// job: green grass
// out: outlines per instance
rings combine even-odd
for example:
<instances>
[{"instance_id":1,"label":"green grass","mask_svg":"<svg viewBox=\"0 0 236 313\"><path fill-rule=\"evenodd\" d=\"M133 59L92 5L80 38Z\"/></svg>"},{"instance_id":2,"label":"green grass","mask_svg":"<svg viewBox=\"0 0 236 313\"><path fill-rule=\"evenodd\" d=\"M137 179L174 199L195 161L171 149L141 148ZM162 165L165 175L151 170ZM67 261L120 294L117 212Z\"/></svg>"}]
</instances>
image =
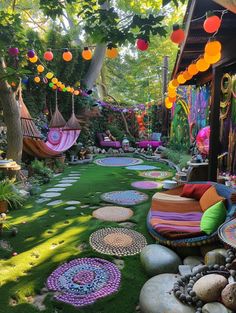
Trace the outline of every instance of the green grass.
<instances>
[{"instance_id":1,"label":"green grass","mask_svg":"<svg viewBox=\"0 0 236 313\"><path fill-rule=\"evenodd\" d=\"M35 196L30 199L23 209L11 211L7 218L10 225L18 228L19 232L16 237L11 237L7 230L0 239L7 240L18 255L13 258L12 253L0 250L0 313L35 313L40 311L27 302L27 297L40 294L41 290L45 285L46 280L50 273L61 264L71 259L85 257L100 257L111 261L116 257L98 254L92 250L88 244L89 235L97 229L109 226L117 226L117 223L105 222L94 219L91 215L92 209L79 207L75 210L69 211L63 210L67 205L63 204L51 207L44 204L38 204L34 201L40 196ZM81 173L81 179L63 191L60 199L64 201L75 200L81 201L81 205L98 206L103 202L97 192L106 192L120 190L132 189L131 182L144 179L138 176L138 172L118 167L103 167L92 164L67 168L63 174L55 178L43 188L45 190L60 182L61 178L68 175L72 171L77 171ZM46 308L45 313L73 313L77 312L86 313L134 313L138 304L139 292L148 278L142 268L138 255L121 258L126 262L122 274L121 288L118 293L98 301L93 305L79 310L69 305L53 301L52 294L48 294L44 302ZM146 227L146 216L150 207L151 197L154 191L144 191L150 196L148 201L133 207L135 215L129 220L137 224L134 229L144 234L149 244L154 242L148 233ZM87 248L82 252L78 248L83 243L87 243ZM10 299L15 299L16 306L9 305ZM156 164L163 169L170 170L164 164ZM145 162L145 164L156 165L152 162Z\"/></svg>"}]
</instances>

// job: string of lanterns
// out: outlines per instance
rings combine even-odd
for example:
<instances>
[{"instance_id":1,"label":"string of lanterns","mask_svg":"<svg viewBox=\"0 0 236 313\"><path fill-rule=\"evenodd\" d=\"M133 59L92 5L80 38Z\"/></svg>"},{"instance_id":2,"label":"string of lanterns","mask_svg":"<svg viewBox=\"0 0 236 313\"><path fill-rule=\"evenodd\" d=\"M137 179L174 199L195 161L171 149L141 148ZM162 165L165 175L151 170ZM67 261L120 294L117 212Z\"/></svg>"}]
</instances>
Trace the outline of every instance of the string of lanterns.
<instances>
[{"instance_id":1,"label":"string of lanterns","mask_svg":"<svg viewBox=\"0 0 236 313\"><path fill-rule=\"evenodd\" d=\"M220 42L212 37L206 44L204 50L204 54L200 56L195 60L183 71L177 74L177 77L170 81L168 85L167 93L167 97L165 99L165 105L167 109L171 109L173 105L177 98L177 88L181 85L185 84L189 80L190 80L196 75L200 72L204 72L208 70L211 65L215 64L220 61L221 57L221 52L222 46ZM222 23L222 18L225 13L229 11L223 10L220 18L212 12L206 12L206 18L203 24L204 30L208 33L217 33ZM176 43L180 44L184 41L185 37L184 31L177 25L173 25L173 31L171 35L171 40ZM201 19L201 17L195 20Z\"/></svg>"}]
</instances>

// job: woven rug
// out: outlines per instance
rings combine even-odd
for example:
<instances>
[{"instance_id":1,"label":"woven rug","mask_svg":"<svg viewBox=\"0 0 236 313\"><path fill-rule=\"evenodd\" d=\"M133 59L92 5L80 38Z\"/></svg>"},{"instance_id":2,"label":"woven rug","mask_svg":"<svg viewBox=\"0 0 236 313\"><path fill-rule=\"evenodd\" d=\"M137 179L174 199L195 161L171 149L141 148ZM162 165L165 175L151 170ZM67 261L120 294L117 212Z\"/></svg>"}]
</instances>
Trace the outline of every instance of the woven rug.
<instances>
[{"instance_id":1,"label":"woven rug","mask_svg":"<svg viewBox=\"0 0 236 313\"><path fill-rule=\"evenodd\" d=\"M159 182L153 181L136 181L132 183L131 182L131 186L139 189L144 189L148 190L155 189L161 189L163 186L163 184Z\"/></svg>"},{"instance_id":2,"label":"woven rug","mask_svg":"<svg viewBox=\"0 0 236 313\"><path fill-rule=\"evenodd\" d=\"M105 193L101 195L102 200L106 201L107 202L113 203L121 205L135 205L145 201L148 199L148 196L145 194L141 192L134 190L128 190L124 191L117 191Z\"/></svg>"},{"instance_id":3,"label":"woven rug","mask_svg":"<svg viewBox=\"0 0 236 313\"><path fill-rule=\"evenodd\" d=\"M134 170L141 171L144 170L142 171L149 170L153 170L158 169L158 167L149 165L134 165L132 166L127 166L126 169L130 170Z\"/></svg>"},{"instance_id":4,"label":"woven rug","mask_svg":"<svg viewBox=\"0 0 236 313\"><path fill-rule=\"evenodd\" d=\"M55 299L62 302L70 304L76 307L82 307L93 303L98 299L103 298L115 292L119 289L121 277L121 273L114 263L99 258L83 258L79 259L76 259L62 265L55 270L47 279L47 286L49 290L56 291Z\"/></svg>"},{"instance_id":5,"label":"woven rug","mask_svg":"<svg viewBox=\"0 0 236 313\"><path fill-rule=\"evenodd\" d=\"M89 241L92 248L96 251L103 254L121 256L125 256L138 254L147 244L145 237L141 234L136 231L126 228L115 228L109 227L111 228L106 228L100 229L90 235Z\"/></svg>"},{"instance_id":6,"label":"woven rug","mask_svg":"<svg viewBox=\"0 0 236 313\"><path fill-rule=\"evenodd\" d=\"M140 176L144 177L153 178L157 179L162 180L169 178L173 176L173 173L172 172L164 171L147 171L140 173Z\"/></svg>"},{"instance_id":7,"label":"woven rug","mask_svg":"<svg viewBox=\"0 0 236 313\"><path fill-rule=\"evenodd\" d=\"M93 212L92 214L95 218L106 221L110 221L119 222L128 220L133 214L133 212L131 209L123 207L113 206L104 206L106 207L102 207L94 211Z\"/></svg>"},{"instance_id":8,"label":"woven rug","mask_svg":"<svg viewBox=\"0 0 236 313\"><path fill-rule=\"evenodd\" d=\"M129 157L108 157L106 158L98 159L94 161L97 165L106 166L126 166L132 165L139 164L143 162L141 159Z\"/></svg>"}]
</instances>

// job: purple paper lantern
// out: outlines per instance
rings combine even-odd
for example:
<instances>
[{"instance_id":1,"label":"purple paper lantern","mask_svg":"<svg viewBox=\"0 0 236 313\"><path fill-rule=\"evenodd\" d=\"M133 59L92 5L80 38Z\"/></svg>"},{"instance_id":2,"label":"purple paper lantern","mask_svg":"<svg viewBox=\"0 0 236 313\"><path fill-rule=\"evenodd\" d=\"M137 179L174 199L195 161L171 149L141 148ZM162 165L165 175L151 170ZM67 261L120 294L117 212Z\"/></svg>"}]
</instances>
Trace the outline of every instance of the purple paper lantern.
<instances>
[{"instance_id":1,"label":"purple paper lantern","mask_svg":"<svg viewBox=\"0 0 236 313\"><path fill-rule=\"evenodd\" d=\"M9 55L14 57L18 55L19 53L19 49L15 47L10 47L8 50Z\"/></svg>"},{"instance_id":2,"label":"purple paper lantern","mask_svg":"<svg viewBox=\"0 0 236 313\"><path fill-rule=\"evenodd\" d=\"M35 55L35 51L33 50L28 50L27 55L29 58L33 58Z\"/></svg>"}]
</instances>

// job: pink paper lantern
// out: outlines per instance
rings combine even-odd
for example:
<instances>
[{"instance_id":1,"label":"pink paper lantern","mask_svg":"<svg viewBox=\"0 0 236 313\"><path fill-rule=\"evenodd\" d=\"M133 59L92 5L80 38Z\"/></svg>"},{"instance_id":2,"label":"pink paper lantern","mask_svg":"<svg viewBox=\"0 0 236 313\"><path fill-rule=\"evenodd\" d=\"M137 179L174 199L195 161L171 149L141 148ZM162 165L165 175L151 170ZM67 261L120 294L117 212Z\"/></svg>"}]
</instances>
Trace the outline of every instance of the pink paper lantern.
<instances>
[{"instance_id":1,"label":"pink paper lantern","mask_svg":"<svg viewBox=\"0 0 236 313\"><path fill-rule=\"evenodd\" d=\"M196 139L197 147L201 154L202 153L204 155L208 155L209 151L210 132L210 126L209 126L202 128L198 133Z\"/></svg>"}]
</instances>

